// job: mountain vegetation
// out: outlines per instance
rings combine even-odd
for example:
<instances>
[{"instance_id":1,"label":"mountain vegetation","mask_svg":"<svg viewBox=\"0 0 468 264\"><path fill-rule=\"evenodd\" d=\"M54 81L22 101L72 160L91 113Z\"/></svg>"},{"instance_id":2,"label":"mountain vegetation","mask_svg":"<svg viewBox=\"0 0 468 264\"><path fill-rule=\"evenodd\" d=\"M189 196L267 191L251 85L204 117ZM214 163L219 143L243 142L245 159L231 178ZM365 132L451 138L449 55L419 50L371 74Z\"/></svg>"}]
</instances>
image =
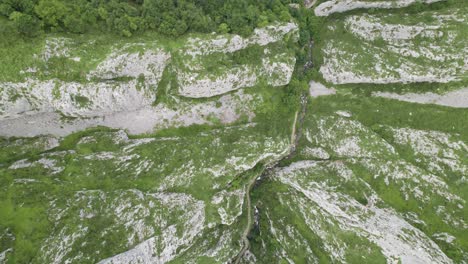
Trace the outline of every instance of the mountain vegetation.
<instances>
[{"instance_id":1,"label":"mountain vegetation","mask_svg":"<svg viewBox=\"0 0 468 264\"><path fill-rule=\"evenodd\" d=\"M9 20L9 23L1 23L8 26L9 30L30 37L35 36L43 32L62 32L83 33L96 30L105 32L109 32L128 37L137 32L148 30L153 30L161 34L174 37L180 36L188 32L206 32L237 33L243 35L251 34L255 27L260 27L277 20L287 21L291 18L287 5L290 1L272 0L264 0L260 1L250 0L144 0L80 0L76 1L62 0L2 0L0 4L0 15Z\"/></svg>"}]
</instances>

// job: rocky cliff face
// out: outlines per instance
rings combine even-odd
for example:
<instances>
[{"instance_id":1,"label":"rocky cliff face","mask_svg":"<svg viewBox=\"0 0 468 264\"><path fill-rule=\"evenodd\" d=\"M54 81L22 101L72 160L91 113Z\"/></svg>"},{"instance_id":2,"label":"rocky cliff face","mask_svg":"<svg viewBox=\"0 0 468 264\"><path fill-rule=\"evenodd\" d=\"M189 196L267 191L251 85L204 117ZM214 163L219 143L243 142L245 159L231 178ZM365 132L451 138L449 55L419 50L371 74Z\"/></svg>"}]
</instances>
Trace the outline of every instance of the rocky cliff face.
<instances>
[{"instance_id":1,"label":"rocky cliff face","mask_svg":"<svg viewBox=\"0 0 468 264\"><path fill-rule=\"evenodd\" d=\"M467 48L463 36L466 29L467 14L464 9L453 8L442 11L427 11L412 15L398 15L394 14L384 15L349 15L343 21L329 24L330 36L323 50L324 62L320 69L323 76L327 81L336 84L359 83L380 83L443 82L460 81L467 73L467 61L466 56ZM420 23L425 19L432 22L426 23ZM336 34L343 31L347 34Z\"/></svg>"},{"instance_id":2,"label":"rocky cliff face","mask_svg":"<svg viewBox=\"0 0 468 264\"><path fill-rule=\"evenodd\" d=\"M252 116L251 109L259 99L242 93L213 99L204 103L186 101L175 108L163 103L155 104L159 93L168 93L177 102L186 98L207 98L222 95L235 90L255 86L262 82L269 86L283 86L289 84L295 63L294 53L284 46L287 39L297 40L297 25L293 23L273 25L256 30L252 36L245 38L236 35L191 37L179 41L183 48L172 49L166 44L153 41L134 43L121 43L108 47L102 59L93 61L92 66L84 65L85 70L79 72L81 78L76 81L63 80L46 73L62 69L47 69L43 75L36 74L40 66L54 60L59 60L66 65L86 64L81 57L74 56L80 49L92 48L93 39L79 45L69 38L47 38L40 54L33 55L36 59L36 65L30 65L24 72L24 80L19 82L4 82L0 84L0 134L7 135L28 136L44 134L66 135L71 132L97 125L101 125L126 129L133 133L151 132L156 128L196 124L210 123L207 117L211 116L225 123L233 122L242 115ZM238 62L232 61L235 52L250 52L251 46L260 47L252 52L259 57L259 63ZM48 123L44 128L39 124L34 133L24 133L20 131L31 131L29 124L35 120L43 120L37 123ZM170 82L160 86L161 78L166 78ZM60 121L61 117L74 118L68 122ZM231 65L225 66L227 60L232 60ZM251 103L242 105L240 101Z\"/></svg>"},{"instance_id":3,"label":"rocky cliff face","mask_svg":"<svg viewBox=\"0 0 468 264\"><path fill-rule=\"evenodd\" d=\"M283 86L289 83L294 69L295 61L295 55L291 52L273 52L266 46L284 41L285 35L293 38L297 38L297 25L293 23L289 23L282 25L275 25L255 30L252 36L248 38L244 38L239 36L222 36L206 40L200 39L189 39L187 48L183 52L181 64L186 66L177 71L178 80L180 84L179 93L181 96L200 98L201 97L211 97L242 88L255 86L263 79L267 85L276 86ZM225 63L216 55L223 54L232 54L253 46L262 46L258 61L250 61L246 63L237 64L232 67L228 67L219 74L213 72L207 71L204 66L207 60L220 60L214 65L223 69Z\"/></svg>"},{"instance_id":4,"label":"rocky cliff face","mask_svg":"<svg viewBox=\"0 0 468 264\"><path fill-rule=\"evenodd\" d=\"M467 232L468 118L466 88L465 4L431 9L417 14L395 11L369 13L357 10L325 19L320 35L324 40L313 43L313 55L323 57L323 64L315 67L309 90L296 91L296 84L288 86L296 69L299 28L295 23L277 23L255 30L251 36L200 34L169 41L148 36L111 42L98 36L88 39L50 35L19 57L26 65L22 71L0 82L0 263L100 263L104 264L155 263L468 263ZM319 17L361 8L402 8L413 1L336 1L320 2L314 11Z\"/></svg>"},{"instance_id":5,"label":"rocky cliff face","mask_svg":"<svg viewBox=\"0 0 468 264\"><path fill-rule=\"evenodd\" d=\"M425 0L421 1L409 0L371 0L331 0L329 1L325 1L317 6L314 11L317 16L326 16L330 15L334 13L341 13L349 11L356 9L362 9L379 8L383 9L400 8L409 6L415 3L422 3L429 4L443 0Z\"/></svg>"}]
</instances>

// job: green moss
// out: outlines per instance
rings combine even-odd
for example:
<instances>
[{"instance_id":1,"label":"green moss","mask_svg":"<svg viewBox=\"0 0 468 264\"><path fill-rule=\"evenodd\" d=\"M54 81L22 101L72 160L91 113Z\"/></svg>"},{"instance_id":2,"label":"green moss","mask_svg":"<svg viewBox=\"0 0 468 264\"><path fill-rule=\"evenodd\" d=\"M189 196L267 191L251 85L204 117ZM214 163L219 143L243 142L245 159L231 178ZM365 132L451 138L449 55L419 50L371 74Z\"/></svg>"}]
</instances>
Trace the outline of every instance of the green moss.
<instances>
[{"instance_id":1,"label":"green moss","mask_svg":"<svg viewBox=\"0 0 468 264\"><path fill-rule=\"evenodd\" d=\"M87 97L78 95L71 95L72 100L81 108L85 108L89 106L92 102Z\"/></svg>"}]
</instances>

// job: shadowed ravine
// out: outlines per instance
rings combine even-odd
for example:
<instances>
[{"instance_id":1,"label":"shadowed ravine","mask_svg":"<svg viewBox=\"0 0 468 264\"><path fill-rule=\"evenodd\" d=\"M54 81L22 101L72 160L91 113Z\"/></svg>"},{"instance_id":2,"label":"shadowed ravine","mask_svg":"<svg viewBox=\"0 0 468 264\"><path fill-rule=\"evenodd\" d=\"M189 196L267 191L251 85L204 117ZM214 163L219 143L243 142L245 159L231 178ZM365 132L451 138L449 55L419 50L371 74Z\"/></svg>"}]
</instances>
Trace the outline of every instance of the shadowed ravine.
<instances>
[{"instance_id":1,"label":"shadowed ravine","mask_svg":"<svg viewBox=\"0 0 468 264\"><path fill-rule=\"evenodd\" d=\"M246 201L247 219L247 223L244 230L242 234L242 247L239 253L235 256L231 262L236 264L240 262L247 251L249 250L250 246L249 237L250 233L253 228L253 221L251 199L250 194L253 188L259 179L269 176L274 169L283 161L292 158L295 154L301 135L302 127L304 120L305 114L307 110L307 95L301 95L301 107L295 114L294 120L292 125L290 143L288 150L279 158L263 166L262 170L256 176L252 178L248 184L247 189Z\"/></svg>"}]
</instances>

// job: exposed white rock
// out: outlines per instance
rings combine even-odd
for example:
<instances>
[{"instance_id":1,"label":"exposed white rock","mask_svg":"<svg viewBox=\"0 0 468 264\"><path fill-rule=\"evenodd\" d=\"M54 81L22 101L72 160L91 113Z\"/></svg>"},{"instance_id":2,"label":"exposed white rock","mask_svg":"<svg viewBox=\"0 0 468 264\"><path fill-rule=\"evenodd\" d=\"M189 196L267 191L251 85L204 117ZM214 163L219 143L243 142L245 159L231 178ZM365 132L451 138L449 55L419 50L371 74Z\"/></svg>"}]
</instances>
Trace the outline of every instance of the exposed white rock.
<instances>
[{"instance_id":1,"label":"exposed white rock","mask_svg":"<svg viewBox=\"0 0 468 264\"><path fill-rule=\"evenodd\" d=\"M182 55L188 55L183 59L188 63L182 63L187 69L180 69L176 71L179 87L179 94L183 96L195 98L208 97L219 95L235 90L256 85L261 79L266 80L267 84L274 86L282 86L288 84L291 78L295 63L295 58L293 54L289 53L284 53L271 55L268 49L265 49L260 66L246 65L239 65L224 70L221 74L207 73L203 67L203 63L194 63L195 59L203 59L203 57L215 53L230 53L247 48L252 45L257 45L264 46L270 43L282 41L287 34L295 34L294 37L297 37L298 27L296 23L285 23L281 24L276 24L261 28L255 29L253 34L247 38L236 35L224 35L213 37L209 39L189 39L187 44L182 51Z\"/></svg>"},{"instance_id":2,"label":"exposed white rock","mask_svg":"<svg viewBox=\"0 0 468 264\"><path fill-rule=\"evenodd\" d=\"M306 139L315 146L319 146L331 151L331 155L342 157L362 157L374 158L380 156L388 157L396 155L396 152L392 146L383 140L377 135L359 122L348 118L337 115L324 117L316 121L316 127L307 129L305 132Z\"/></svg>"},{"instance_id":3,"label":"exposed white rock","mask_svg":"<svg viewBox=\"0 0 468 264\"><path fill-rule=\"evenodd\" d=\"M455 9L451 9L452 15L441 16L436 11L428 11L417 15L422 16L432 16L434 21L426 23L413 23L408 15L401 16L402 24L389 23L386 16L393 20L395 15L352 15L345 18L343 30L352 34L361 41L359 45L354 42L341 38L329 39L323 50L324 56L324 62L320 69L326 81L336 84L355 83L381 83L439 82L444 83L462 79L467 70L465 55L468 51L468 47L464 44L462 35L466 26L462 21L466 21L467 14ZM340 34L336 26L329 29Z\"/></svg>"},{"instance_id":4,"label":"exposed white rock","mask_svg":"<svg viewBox=\"0 0 468 264\"><path fill-rule=\"evenodd\" d=\"M130 144L126 145L123 149L124 152L131 152L134 148L139 146L142 145L150 143L156 140L155 138L142 138L140 139L132 139L130 143L129 141Z\"/></svg>"},{"instance_id":5,"label":"exposed white rock","mask_svg":"<svg viewBox=\"0 0 468 264\"><path fill-rule=\"evenodd\" d=\"M190 261L187 263L193 263L195 264L197 259L203 256L206 256L214 259L215 261L220 263L227 262L236 254L240 251L241 245L236 246L237 242L237 232L239 231L234 228L228 228L218 231L215 227L214 232L210 233L211 238L215 238L216 243L210 242L206 240L197 245L201 247L201 251L197 250L197 248L193 248L189 254L192 256L194 261ZM215 226L213 222L212 228Z\"/></svg>"},{"instance_id":6,"label":"exposed white rock","mask_svg":"<svg viewBox=\"0 0 468 264\"><path fill-rule=\"evenodd\" d=\"M14 179L14 183L25 184L36 183L40 182L40 181L36 179L26 178L22 178L20 179Z\"/></svg>"},{"instance_id":7,"label":"exposed white rock","mask_svg":"<svg viewBox=\"0 0 468 264\"><path fill-rule=\"evenodd\" d=\"M427 165L427 169L432 172L441 175L446 175L445 168L446 167L460 175L466 175L468 172L468 165L465 158L468 151L468 147L465 142L449 135L449 134L437 131L426 131L407 128L393 129L395 142L404 146L408 146L413 150L415 154L420 156L422 161L424 161Z\"/></svg>"},{"instance_id":8,"label":"exposed white rock","mask_svg":"<svg viewBox=\"0 0 468 264\"><path fill-rule=\"evenodd\" d=\"M196 98L209 97L223 94L233 90L239 89L245 87L251 87L256 83L257 77L255 73L251 68L245 66L241 66L236 68L230 69L219 76L213 76L214 79L209 78L211 77L200 79L198 73L196 72L179 73L178 78L180 86L179 94L183 96Z\"/></svg>"},{"instance_id":9,"label":"exposed white rock","mask_svg":"<svg viewBox=\"0 0 468 264\"><path fill-rule=\"evenodd\" d=\"M350 16L346 18L345 23L346 28L352 33L360 38L367 40L374 41L379 38L381 38L385 41L395 43L399 41L412 39L419 35L426 35L432 37L437 31L437 35L441 34L440 30L441 26L440 25L427 25L421 24L413 25L391 24L384 24L378 16L366 15L364 16Z\"/></svg>"},{"instance_id":10,"label":"exposed white rock","mask_svg":"<svg viewBox=\"0 0 468 264\"><path fill-rule=\"evenodd\" d=\"M276 87L281 86L287 85L290 81L293 73L296 60L296 58L290 54L285 53L281 53L274 56L274 58L266 57L262 59L262 72L259 78L266 78L268 84Z\"/></svg>"},{"instance_id":11,"label":"exposed white rock","mask_svg":"<svg viewBox=\"0 0 468 264\"><path fill-rule=\"evenodd\" d=\"M13 251L13 249L9 248L1 252L0 253L0 264L3 264L7 262L5 262L7 259L7 255L8 253Z\"/></svg>"},{"instance_id":12,"label":"exposed white rock","mask_svg":"<svg viewBox=\"0 0 468 264\"><path fill-rule=\"evenodd\" d=\"M298 246L298 244L303 248L305 248L307 259L311 263L318 263L318 260L310 247L309 243L295 230L290 229L284 232L284 227L288 227L286 226L289 225L280 219L277 223L271 220L271 218L268 212L266 212L267 219L270 227L270 232L273 236L273 238L286 248L291 247L293 248ZM282 258L289 262L288 263L292 264L294 263L291 258L287 255L286 250L282 249L274 253L278 259Z\"/></svg>"},{"instance_id":13,"label":"exposed white rock","mask_svg":"<svg viewBox=\"0 0 468 264\"><path fill-rule=\"evenodd\" d=\"M458 196L451 193L449 188L442 178L436 175L429 173L424 170L405 161L393 161L361 160L359 163L369 170L375 177L373 178L384 177L384 181L388 186L390 183L401 185L400 190L406 197L406 199L413 197L418 200L425 203L430 203L429 194L424 192L424 190L430 190L431 194L437 194L448 203L463 202L463 199Z\"/></svg>"},{"instance_id":14,"label":"exposed white rock","mask_svg":"<svg viewBox=\"0 0 468 264\"><path fill-rule=\"evenodd\" d=\"M395 211L386 208L382 209L374 206L368 207L361 204L349 196L335 192L333 188L326 185L315 182L308 182L305 184L303 178L297 176L296 172L309 168L302 165L298 167L292 164L292 168L286 168L281 170L276 173L275 178L299 191L312 203L318 206L322 212L339 222L340 228L354 232L360 236L366 238L375 243L380 247L390 263L396 263L400 261L404 263L453 263L433 241L422 232L408 223L398 215ZM300 210L308 210L306 207ZM312 169L316 166L312 164Z\"/></svg>"},{"instance_id":15,"label":"exposed white rock","mask_svg":"<svg viewBox=\"0 0 468 264\"><path fill-rule=\"evenodd\" d=\"M304 154L312 158L326 160L330 158L330 156L328 152L322 148L318 147L314 148L306 147L303 151Z\"/></svg>"},{"instance_id":16,"label":"exposed white rock","mask_svg":"<svg viewBox=\"0 0 468 264\"><path fill-rule=\"evenodd\" d=\"M3 91L0 91L0 119L11 116L16 116L31 111L32 107L26 97L15 98L16 95L12 92L17 92L12 89L4 88Z\"/></svg>"},{"instance_id":17,"label":"exposed white rock","mask_svg":"<svg viewBox=\"0 0 468 264\"><path fill-rule=\"evenodd\" d=\"M224 190L214 195L212 199L212 203L218 205L218 213L221 219L221 223L225 225L232 225L237 218L242 214L242 208L244 203L245 191L244 189L240 189L228 192Z\"/></svg>"},{"instance_id":18,"label":"exposed white rock","mask_svg":"<svg viewBox=\"0 0 468 264\"><path fill-rule=\"evenodd\" d=\"M157 43L134 43L114 48L105 60L99 63L96 69L87 74L88 82L83 83L54 80L38 80L31 77L20 83L0 83L0 136L34 136L48 133L62 136L89 127L100 125L126 129L131 133L141 133L152 132L155 128L210 123L218 120L222 123L230 123L245 115L250 119L254 116L245 102L247 95L241 95L241 100L237 100L238 95L229 95L221 98L216 102L208 102L192 104L183 102L177 110L162 104L152 108L151 104L155 101L155 88L171 56L159 47ZM295 64L294 55L285 53L263 57L262 66L256 69L246 66L231 69L216 80L198 78L197 73L180 74L183 94L192 97L207 97L221 94L237 89L255 85L261 77L273 86L281 86L289 83ZM195 39L190 39L182 50L184 54L205 55L215 52L232 52L253 45L266 45L283 39L286 34L296 34L298 29L296 23L282 23L255 30L254 34L248 38L233 36L211 39L204 44ZM52 57L71 57L71 51L67 48L73 39L51 38L46 40L43 59L47 60ZM63 120L61 115L80 118L76 119ZM119 81L102 81L116 78L125 78ZM70 58L79 62L80 57Z\"/></svg>"},{"instance_id":19,"label":"exposed white rock","mask_svg":"<svg viewBox=\"0 0 468 264\"><path fill-rule=\"evenodd\" d=\"M150 49L152 45L144 44L127 44L122 48L115 50L88 75L88 78L111 79L121 77L130 77L137 78L141 76L145 76L145 83L155 85L161 77L167 63L170 58L169 54L160 49ZM136 47L138 47L145 50L140 52L132 52L128 50Z\"/></svg>"},{"instance_id":20,"label":"exposed white rock","mask_svg":"<svg viewBox=\"0 0 468 264\"><path fill-rule=\"evenodd\" d=\"M68 116L79 117L85 117L102 116L125 110L128 111L136 110L149 105L155 100L155 92L145 89L138 89L136 80L132 80L128 82L106 82L88 83L66 82L55 80L42 81L38 80L29 79L25 82L21 83L3 83L3 93L2 100L6 106L0 107L1 119L23 116L25 113L30 114L45 112L53 112L58 111ZM20 97L22 107L18 107L18 103L10 98L6 98L5 94L13 94Z\"/></svg>"},{"instance_id":21,"label":"exposed white rock","mask_svg":"<svg viewBox=\"0 0 468 264\"><path fill-rule=\"evenodd\" d=\"M307 7L307 9L312 7L317 1L318 0L304 0L304 5L306 9Z\"/></svg>"},{"instance_id":22,"label":"exposed white rock","mask_svg":"<svg viewBox=\"0 0 468 264\"><path fill-rule=\"evenodd\" d=\"M73 231L66 227L62 229L57 233L53 236L46 239L41 249L40 254L41 254L40 258L47 259L47 263L58 264L66 262L65 256L69 253L72 249L73 244L79 239L83 237L88 230L87 227L83 227L82 225L78 225ZM48 243L53 243L55 244L52 246L48 245ZM56 238L59 237L59 239Z\"/></svg>"},{"instance_id":23,"label":"exposed white rock","mask_svg":"<svg viewBox=\"0 0 468 264\"><path fill-rule=\"evenodd\" d=\"M41 54L41 58L46 61L53 57L69 57L70 55L70 51L68 47L71 42L72 44L72 39L69 38L57 37L46 38L44 49Z\"/></svg>"},{"instance_id":24,"label":"exposed white rock","mask_svg":"<svg viewBox=\"0 0 468 264\"><path fill-rule=\"evenodd\" d=\"M90 261L97 256L93 254L84 254L79 250L86 244L78 243L89 235L89 225L93 223L93 218L97 216L109 217L115 220L111 225L100 230L101 234L93 237L103 242L97 245L96 251L98 255L100 246L106 247L107 234L114 232L114 229L125 228L128 241L127 247L134 248L113 257L101 261L100 263L166 263L177 255L182 253L189 247L204 228L205 215L203 202L196 200L189 195L170 193L147 193L132 189L121 191L105 192L98 190L80 191L65 204L65 208L59 207L53 201L51 205L50 216L54 221L56 229L44 243L37 258L47 263L68 263L86 260ZM79 252L70 257L68 253L73 249ZM74 223L79 223L78 228L74 228ZM173 215L178 215L174 219Z\"/></svg>"},{"instance_id":25,"label":"exposed white rock","mask_svg":"<svg viewBox=\"0 0 468 264\"><path fill-rule=\"evenodd\" d=\"M39 164L46 169L50 170L52 174L55 174L60 172L64 170L64 167L57 166L57 161L53 159L42 158L35 162L35 163Z\"/></svg>"},{"instance_id":26,"label":"exposed white rock","mask_svg":"<svg viewBox=\"0 0 468 264\"><path fill-rule=\"evenodd\" d=\"M88 117L103 116L122 111L134 111L149 106L155 101L156 87L170 58L168 53L157 47L157 43L135 43L125 45L121 48L115 48L107 58L100 62L96 69L88 73L88 82L67 82L56 79L45 80L29 77L22 82L10 82L0 83L0 119L20 117L30 114L58 112L67 116L76 117ZM53 57L70 57L69 47L73 39L58 38L47 38L42 56L45 61ZM116 78L124 78L123 80L111 81L105 81ZM77 61L81 58L70 58ZM134 50L141 50L139 53Z\"/></svg>"},{"instance_id":27,"label":"exposed white rock","mask_svg":"<svg viewBox=\"0 0 468 264\"><path fill-rule=\"evenodd\" d=\"M367 9L372 8L382 8L384 9L405 7L417 2L430 3L441 1L442 0L389 0L385 1L379 0L374 1L352 0L330 0L324 2L317 6L314 10L316 16L327 16L334 13L340 13L356 9L365 8Z\"/></svg>"},{"instance_id":28,"label":"exposed white rock","mask_svg":"<svg viewBox=\"0 0 468 264\"><path fill-rule=\"evenodd\" d=\"M309 86L310 87L309 90L310 94L312 97L316 97L320 96L336 94L336 90L333 88L328 88L324 85L318 82L312 81L310 81Z\"/></svg>"},{"instance_id":29,"label":"exposed white rock","mask_svg":"<svg viewBox=\"0 0 468 264\"><path fill-rule=\"evenodd\" d=\"M468 88L464 88L462 89L448 92L444 94L438 94L430 92L424 93L410 93L400 94L388 92L373 92L372 95L377 97L381 97L393 99L410 102L426 104L433 104L446 106L460 108L468 108Z\"/></svg>"},{"instance_id":30,"label":"exposed white rock","mask_svg":"<svg viewBox=\"0 0 468 264\"><path fill-rule=\"evenodd\" d=\"M185 248L194 242L194 238L199 235L204 228L205 215L204 214L204 203L200 201L195 201L190 197L184 194L173 194L168 196L165 194L159 194L155 197L161 198L163 203L168 203L170 208L182 206L188 210L177 218L184 221L181 237L177 232L180 232L175 225L170 225L163 229L160 236L150 238L137 245L136 247L120 254L103 260L98 263L103 264L115 264L120 263L124 264L139 263L165 263L171 260L177 255L182 253L188 248ZM188 208L187 203L190 202L192 207Z\"/></svg>"},{"instance_id":31,"label":"exposed white rock","mask_svg":"<svg viewBox=\"0 0 468 264\"><path fill-rule=\"evenodd\" d=\"M218 52L229 53L243 49L251 45L257 45L264 46L268 44L282 40L286 34L290 33L297 34L298 30L298 25L294 23L290 22L289 23L275 24L260 28L255 29L253 35L247 38L244 38L238 35L219 35L209 39L190 38L185 48L185 54L193 56L206 55Z\"/></svg>"},{"instance_id":32,"label":"exposed white rock","mask_svg":"<svg viewBox=\"0 0 468 264\"><path fill-rule=\"evenodd\" d=\"M95 153L85 156L84 159L91 160L110 160L115 158L114 153L112 152L98 152L96 153Z\"/></svg>"},{"instance_id":33,"label":"exposed white rock","mask_svg":"<svg viewBox=\"0 0 468 264\"><path fill-rule=\"evenodd\" d=\"M26 159L22 159L22 160L15 161L8 169L14 170L19 169L31 167L32 163Z\"/></svg>"},{"instance_id":34,"label":"exposed white rock","mask_svg":"<svg viewBox=\"0 0 468 264\"><path fill-rule=\"evenodd\" d=\"M87 74L88 81L83 83L54 80L41 80L30 77L23 82L14 83L10 82L0 84L0 136L34 136L48 133L62 136L85 128L101 125L126 129L131 133L151 133L155 128L210 123L218 120L222 123L230 123L245 115L250 119L255 116L243 100L250 97L242 94L242 100L232 99L238 95L222 96L217 102L189 103L184 102L176 109L163 104L152 107L156 94L156 86L170 58L169 54L161 49L156 42L127 44L122 47L116 45L111 53L93 70ZM181 95L191 97L208 97L223 94L233 90L256 85L262 78L271 86L282 86L289 83L295 64L295 56L289 53L273 54L266 52L261 65L253 68L248 65L239 66L228 70L220 76L201 76L193 71L177 73L181 88ZM283 40L286 34L296 34L298 29L296 23L282 23L255 30L254 34L248 38L233 36L219 38L213 37L206 44L190 39L182 50L183 54L201 55L205 56L213 52L232 52L253 45L265 46L270 43ZM71 39L52 38L46 42L44 57L70 57L71 52L67 48ZM63 120L62 114L69 117L78 117L78 119Z\"/></svg>"},{"instance_id":35,"label":"exposed white rock","mask_svg":"<svg viewBox=\"0 0 468 264\"><path fill-rule=\"evenodd\" d=\"M419 218L417 214L413 212L406 212L408 213L404 213L403 215L406 220L413 224L413 223L418 224L423 226L427 226L427 224Z\"/></svg>"},{"instance_id":36,"label":"exposed white rock","mask_svg":"<svg viewBox=\"0 0 468 264\"><path fill-rule=\"evenodd\" d=\"M124 111L113 113L107 115L83 119L63 120L59 114L55 113L42 113L31 115L25 115L15 118L0 120L0 136L34 136L48 134L60 136L64 136L83 129L100 125L113 128L124 129L133 134L149 133L161 128L187 126L195 124L209 124L218 119L222 124L228 124L233 122L245 115L250 121L255 115L253 112L254 107L261 98L246 94L241 91L232 94L224 95L215 101L192 103L181 102L176 109L160 103L156 107L148 106L131 111Z\"/></svg>"},{"instance_id":37,"label":"exposed white rock","mask_svg":"<svg viewBox=\"0 0 468 264\"><path fill-rule=\"evenodd\" d=\"M447 233L437 233L433 235L434 238L438 240L441 240L447 243L451 244L455 239L455 237Z\"/></svg>"},{"instance_id":38,"label":"exposed white rock","mask_svg":"<svg viewBox=\"0 0 468 264\"><path fill-rule=\"evenodd\" d=\"M59 173L59 172L63 171L64 168L57 165L57 161L54 159L48 159L46 156L48 155L42 155L42 158L36 161L32 162L28 161L27 159L19 160L15 162L10 166L9 165L8 169L14 170L32 167L33 166L40 166L48 170L53 174Z\"/></svg>"},{"instance_id":39,"label":"exposed white rock","mask_svg":"<svg viewBox=\"0 0 468 264\"><path fill-rule=\"evenodd\" d=\"M347 118L351 117L352 115L353 114L347 111L339 110L340 111L336 111L335 113L340 116Z\"/></svg>"},{"instance_id":40,"label":"exposed white rock","mask_svg":"<svg viewBox=\"0 0 468 264\"><path fill-rule=\"evenodd\" d=\"M444 206L438 206L436 210L436 214L441 218L443 222L449 226L452 226L461 229L468 229L468 223L462 218L458 217L454 217L451 211L447 210L448 209Z\"/></svg>"},{"instance_id":41,"label":"exposed white rock","mask_svg":"<svg viewBox=\"0 0 468 264\"><path fill-rule=\"evenodd\" d=\"M231 68L219 75L208 73L203 75L196 71L178 71L177 76L180 86L179 94L186 97L199 98L217 96L238 89L255 86L261 79L265 79L268 85L275 86L283 86L289 83L295 66L295 58L292 54L285 53L278 54L273 58L266 57L262 59L262 63L260 67L254 67L250 65L242 65Z\"/></svg>"}]
</instances>

